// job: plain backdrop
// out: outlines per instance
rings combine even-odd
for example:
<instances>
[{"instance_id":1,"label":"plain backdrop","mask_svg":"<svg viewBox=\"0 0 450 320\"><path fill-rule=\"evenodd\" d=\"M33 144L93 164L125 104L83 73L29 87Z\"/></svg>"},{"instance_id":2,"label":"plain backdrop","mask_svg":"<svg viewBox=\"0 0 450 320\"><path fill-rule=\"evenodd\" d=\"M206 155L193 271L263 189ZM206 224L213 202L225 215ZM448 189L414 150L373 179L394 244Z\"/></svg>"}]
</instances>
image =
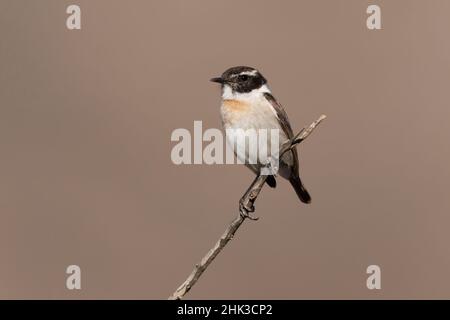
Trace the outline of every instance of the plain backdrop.
<instances>
[{"instance_id":1,"label":"plain backdrop","mask_svg":"<svg viewBox=\"0 0 450 320\"><path fill-rule=\"evenodd\" d=\"M279 179L277 189L264 188L256 204L259 222L246 222L188 295L191 299L240 298L450 298L450 232L449 161L450 1L405 0L211 1L111 1L4 0L0 2L0 298L112 298L165 299L180 285L237 214L238 200L254 177L243 165L174 165L170 159L172 131L178 127L192 130L194 120L202 120L204 128L220 128L220 89L208 80L234 65L256 66L268 80L273 93L285 107L295 132L324 113L329 117L300 148L301 177L312 196L312 205L301 204L288 183ZM67 265L78 264L82 271L82 290L72 291L65 289ZM82 30L71 31L66 28L66 6L78 3L82 12ZM371 31L366 28L367 5L379 4L382 11L382 30ZM368 290L366 268L373 263L382 267L382 290Z\"/></svg>"}]
</instances>

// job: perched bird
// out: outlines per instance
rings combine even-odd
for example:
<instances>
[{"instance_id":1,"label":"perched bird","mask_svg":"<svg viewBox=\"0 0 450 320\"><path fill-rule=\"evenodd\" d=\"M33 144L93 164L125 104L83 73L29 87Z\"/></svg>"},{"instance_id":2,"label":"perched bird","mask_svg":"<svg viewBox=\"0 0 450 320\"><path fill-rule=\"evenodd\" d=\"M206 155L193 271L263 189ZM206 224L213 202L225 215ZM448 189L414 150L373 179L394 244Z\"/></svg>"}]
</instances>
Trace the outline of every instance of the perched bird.
<instances>
[{"instance_id":1,"label":"perched bird","mask_svg":"<svg viewBox=\"0 0 450 320\"><path fill-rule=\"evenodd\" d=\"M267 86L267 81L258 70L245 66L238 66L227 69L220 77L210 79L212 81L221 84L222 90L221 119L225 130L230 129L241 129L245 130L252 129L256 130L263 129L271 130L272 129L279 129L279 148L286 141L294 137L294 135L286 113L282 106L276 100ZM308 192L303 185L299 175L299 166L297 150L294 147L292 150L285 153L279 161L279 175L289 181L295 190L300 200L305 203L311 203L311 198ZM250 169L259 176L262 163L251 164L246 162L246 166ZM276 184L275 176L271 175L265 180L269 186L275 188ZM239 157L248 157L248 150L246 150L247 155L241 155L235 154ZM227 134L228 143L235 143L229 138Z\"/></svg>"}]
</instances>

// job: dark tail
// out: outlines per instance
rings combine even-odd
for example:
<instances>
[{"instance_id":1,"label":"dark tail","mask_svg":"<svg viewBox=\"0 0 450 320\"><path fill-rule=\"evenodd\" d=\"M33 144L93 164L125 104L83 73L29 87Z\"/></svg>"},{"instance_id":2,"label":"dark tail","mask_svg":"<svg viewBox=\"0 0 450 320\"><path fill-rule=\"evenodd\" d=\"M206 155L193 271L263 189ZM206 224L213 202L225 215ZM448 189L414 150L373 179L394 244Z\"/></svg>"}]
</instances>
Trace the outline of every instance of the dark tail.
<instances>
[{"instance_id":1,"label":"dark tail","mask_svg":"<svg viewBox=\"0 0 450 320\"><path fill-rule=\"evenodd\" d=\"M291 176L289 180L291 184L295 190L300 200L304 203L309 203L311 202L311 198L307 190L305 189L299 176L298 175L296 176Z\"/></svg>"}]
</instances>

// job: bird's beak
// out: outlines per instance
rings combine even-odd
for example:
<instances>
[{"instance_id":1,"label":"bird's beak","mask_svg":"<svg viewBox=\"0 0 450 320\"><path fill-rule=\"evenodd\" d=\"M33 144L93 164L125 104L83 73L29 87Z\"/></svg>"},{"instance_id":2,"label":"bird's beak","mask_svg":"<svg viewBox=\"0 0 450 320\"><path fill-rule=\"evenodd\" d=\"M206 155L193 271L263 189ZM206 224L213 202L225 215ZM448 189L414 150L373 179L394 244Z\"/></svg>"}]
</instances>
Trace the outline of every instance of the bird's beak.
<instances>
[{"instance_id":1,"label":"bird's beak","mask_svg":"<svg viewBox=\"0 0 450 320\"><path fill-rule=\"evenodd\" d=\"M225 82L223 78L219 77L215 77L215 78L210 79L210 81L222 84Z\"/></svg>"}]
</instances>

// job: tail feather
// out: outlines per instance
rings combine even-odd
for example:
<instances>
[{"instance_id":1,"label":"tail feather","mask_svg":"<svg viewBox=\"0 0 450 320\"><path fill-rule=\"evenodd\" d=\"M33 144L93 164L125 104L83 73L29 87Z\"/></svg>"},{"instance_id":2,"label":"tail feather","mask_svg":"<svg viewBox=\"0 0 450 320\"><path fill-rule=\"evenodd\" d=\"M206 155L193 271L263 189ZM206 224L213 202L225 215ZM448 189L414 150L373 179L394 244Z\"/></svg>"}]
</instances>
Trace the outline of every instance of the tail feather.
<instances>
[{"instance_id":1,"label":"tail feather","mask_svg":"<svg viewBox=\"0 0 450 320\"><path fill-rule=\"evenodd\" d=\"M309 203L311 202L311 198L308 192L303 185L301 180L299 176L291 176L289 179L289 180L295 191L300 200L304 203Z\"/></svg>"}]
</instances>

